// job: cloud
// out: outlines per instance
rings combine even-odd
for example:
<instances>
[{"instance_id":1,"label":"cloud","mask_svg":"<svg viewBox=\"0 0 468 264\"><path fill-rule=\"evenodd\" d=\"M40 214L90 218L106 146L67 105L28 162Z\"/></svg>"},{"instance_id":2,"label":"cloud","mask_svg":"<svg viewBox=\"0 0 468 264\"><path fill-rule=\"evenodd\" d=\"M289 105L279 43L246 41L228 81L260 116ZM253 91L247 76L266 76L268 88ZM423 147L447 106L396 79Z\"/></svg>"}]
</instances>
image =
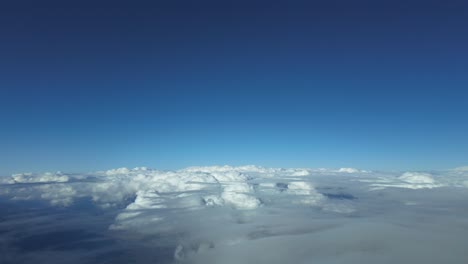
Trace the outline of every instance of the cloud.
<instances>
[{"instance_id":1,"label":"cloud","mask_svg":"<svg viewBox=\"0 0 468 264\"><path fill-rule=\"evenodd\" d=\"M462 167L458 167L454 169L453 170L453 171L458 172L468 172L468 166L460 166Z\"/></svg>"},{"instance_id":2,"label":"cloud","mask_svg":"<svg viewBox=\"0 0 468 264\"><path fill-rule=\"evenodd\" d=\"M390 187L397 188L420 189L428 188L428 189L441 187L445 186L445 185L436 181L430 173L416 172L406 172L398 177L394 178L381 178L375 183L371 184L374 190L376 190Z\"/></svg>"},{"instance_id":3,"label":"cloud","mask_svg":"<svg viewBox=\"0 0 468 264\"><path fill-rule=\"evenodd\" d=\"M431 174L427 173L413 172L405 172L398 178L401 180L408 183L415 184L423 184L433 185L435 182Z\"/></svg>"},{"instance_id":4,"label":"cloud","mask_svg":"<svg viewBox=\"0 0 468 264\"><path fill-rule=\"evenodd\" d=\"M10 181L8 182L12 184L17 183L37 183L58 182L68 182L70 177L60 172L53 173L47 172L46 173L40 174L27 173L15 174L12 175Z\"/></svg>"},{"instance_id":5,"label":"cloud","mask_svg":"<svg viewBox=\"0 0 468 264\"><path fill-rule=\"evenodd\" d=\"M292 263L332 263L336 264L359 263L440 263L450 259L450 263L462 263L466 258L463 254L463 247L460 243L466 239L456 239L451 232L445 235L435 234L421 230L415 230L392 224L373 222L361 222L349 221L348 223L332 227L315 230L309 233L287 234L244 241L234 245L221 245L210 250L201 250L195 254L187 256L187 263Z\"/></svg>"},{"instance_id":6,"label":"cloud","mask_svg":"<svg viewBox=\"0 0 468 264\"><path fill-rule=\"evenodd\" d=\"M468 197L466 176L452 170L443 172L374 172L348 168L335 169L283 168L267 168L250 165L236 167L228 166L193 167L171 171L154 170L144 167L115 169L84 174L51 173L37 174L16 174L6 179L0 187L0 195L10 199L8 203L47 201L51 205L73 215L94 205L99 214L92 211L86 228L93 226L92 221L105 221L100 230L103 234L117 236L119 241L126 241L125 248L142 248L150 250L170 251L167 262L190 263L308 263L312 260L322 263L388 263L395 259L402 263L422 262L427 263L437 263L442 257L423 255L424 251L434 252L434 248L443 247L442 256L456 263L467 263L460 245L468 243L464 237L449 240L468 228L458 217L468 217L467 213L460 211ZM61 221L52 220L51 229ZM138 256L152 253L139 250ZM415 244L411 239L423 241ZM10 238L4 243L11 244ZM81 208L76 213L73 208Z\"/></svg>"},{"instance_id":7,"label":"cloud","mask_svg":"<svg viewBox=\"0 0 468 264\"><path fill-rule=\"evenodd\" d=\"M362 172L360 170L353 168L341 168L337 171L339 172L354 173Z\"/></svg>"}]
</instances>

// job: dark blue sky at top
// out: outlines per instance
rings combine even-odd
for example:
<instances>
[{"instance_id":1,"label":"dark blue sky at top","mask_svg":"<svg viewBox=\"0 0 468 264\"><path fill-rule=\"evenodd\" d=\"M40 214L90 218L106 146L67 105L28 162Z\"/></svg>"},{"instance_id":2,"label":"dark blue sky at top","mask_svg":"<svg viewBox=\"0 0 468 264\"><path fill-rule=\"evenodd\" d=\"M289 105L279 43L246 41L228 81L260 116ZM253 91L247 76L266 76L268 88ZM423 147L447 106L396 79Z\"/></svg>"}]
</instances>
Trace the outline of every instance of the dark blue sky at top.
<instances>
[{"instance_id":1,"label":"dark blue sky at top","mask_svg":"<svg viewBox=\"0 0 468 264\"><path fill-rule=\"evenodd\" d=\"M231 164L252 164L289 167L357 167L373 169L444 169L468 164L468 1L154 1L150 5L115 2L111 5L74 5L62 3L52 6L36 4L0 8L0 173L49 170L84 171L124 166L147 166L165 169L179 168L192 165Z\"/></svg>"}]
</instances>

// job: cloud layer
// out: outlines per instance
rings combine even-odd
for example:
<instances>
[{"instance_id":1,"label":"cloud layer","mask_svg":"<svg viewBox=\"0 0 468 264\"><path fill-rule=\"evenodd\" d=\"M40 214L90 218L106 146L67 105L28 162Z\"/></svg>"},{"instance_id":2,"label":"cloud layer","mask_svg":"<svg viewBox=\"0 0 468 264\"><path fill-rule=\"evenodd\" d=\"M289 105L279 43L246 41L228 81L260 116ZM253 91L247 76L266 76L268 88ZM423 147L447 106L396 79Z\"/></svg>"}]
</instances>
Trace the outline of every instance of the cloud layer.
<instances>
[{"instance_id":1,"label":"cloud layer","mask_svg":"<svg viewBox=\"0 0 468 264\"><path fill-rule=\"evenodd\" d=\"M442 172L410 172L392 173L367 171L352 168L330 169L317 169L297 168L287 169L252 166L213 166L209 167L192 167L175 171L163 171L140 167L132 169L122 168L84 174L50 173L38 174L24 173L1 179L0 194L10 202L46 201L49 205L59 208L77 208L83 203L91 205L108 217L100 236L112 234L135 248L159 249L172 252L161 262L198 263L309 263L313 260L322 263L394 263L396 259L400 263L440 263L444 258L453 260L449 263L466 263L463 246L467 241L466 236L459 236L468 226L461 220L468 216L462 209L468 199L468 172L459 169ZM50 222L51 230L55 228L56 222ZM432 253L436 247L441 254Z\"/></svg>"}]
</instances>

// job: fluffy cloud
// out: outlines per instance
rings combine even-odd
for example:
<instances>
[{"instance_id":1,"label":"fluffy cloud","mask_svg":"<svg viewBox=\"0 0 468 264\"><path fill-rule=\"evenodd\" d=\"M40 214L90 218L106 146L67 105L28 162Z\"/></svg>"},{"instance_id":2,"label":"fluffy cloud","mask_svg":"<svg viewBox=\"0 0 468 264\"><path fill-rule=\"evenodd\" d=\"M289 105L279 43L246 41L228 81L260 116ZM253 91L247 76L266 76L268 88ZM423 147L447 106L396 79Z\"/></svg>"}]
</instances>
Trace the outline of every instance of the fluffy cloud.
<instances>
[{"instance_id":1,"label":"fluffy cloud","mask_svg":"<svg viewBox=\"0 0 468 264\"><path fill-rule=\"evenodd\" d=\"M337 171L339 172L354 173L362 172L360 170L353 168L341 168Z\"/></svg>"},{"instance_id":2,"label":"fluffy cloud","mask_svg":"<svg viewBox=\"0 0 468 264\"><path fill-rule=\"evenodd\" d=\"M398 178L401 180L408 183L413 184L423 184L433 185L435 182L431 174L427 173L409 172L405 172Z\"/></svg>"},{"instance_id":3,"label":"fluffy cloud","mask_svg":"<svg viewBox=\"0 0 468 264\"><path fill-rule=\"evenodd\" d=\"M66 175L60 172L54 173L46 172L48 173L38 174L29 173L13 174L10 179L9 183L37 183L58 182L68 182L70 178Z\"/></svg>"},{"instance_id":4,"label":"fluffy cloud","mask_svg":"<svg viewBox=\"0 0 468 264\"><path fill-rule=\"evenodd\" d=\"M391 259L399 255L399 262L408 263L412 260L433 264L436 257L426 258L421 252L442 246L427 239L440 239L451 246L445 248L445 256L454 255L453 260L463 260L461 248L457 245L467 242L462 240L450 242L445 235L435 234L429 237L425 234L445 224L458 228L460 224L453 218L445 218L438 210L456 213L459 204L468 199L466 175L458 171L386 173L365 171L351 168L329 169L283 168L266 168L249 165L237 167L227 166L195 167L172 171L163 171L140 167L131 169L121 168L85 174L48 173L40 174L16 174L4 179L0 189L0 194L15 201L29 201L44 200L60 208L78 206L84 202L91 202L112 216L105 231L143 247L172 250L170 263L174 260L180 263L232 263L236 262L275 263L308 263L313 259L322 263L358 263L373 263L380 259L382 263L390 263ZM403 246L409 235L427 242L414 246L412 242L404 245L417 253L412 254ZM423 226L418 226L414 219L418 219L437 216ZM467 226L460 226L461 231ZM248 252L259 252L253 255Z\"/></svg>"},{"instance_id":5,"label":"fluffy cloud","mask_svg":"<svg viewBox=\"0 0 468 264\"><path fill-rule=\"evenodd\" d=\"M433 176L429 173L417 172L406 172L398 177L394 178L389 177L383 178L382 177L375 182L377 183L372 183L373 189L376 190L391 187L396 188L419 189L423 189L427 188L428 189L441 187L445 185L435 180Z\"/></svg>"}]
</instances>

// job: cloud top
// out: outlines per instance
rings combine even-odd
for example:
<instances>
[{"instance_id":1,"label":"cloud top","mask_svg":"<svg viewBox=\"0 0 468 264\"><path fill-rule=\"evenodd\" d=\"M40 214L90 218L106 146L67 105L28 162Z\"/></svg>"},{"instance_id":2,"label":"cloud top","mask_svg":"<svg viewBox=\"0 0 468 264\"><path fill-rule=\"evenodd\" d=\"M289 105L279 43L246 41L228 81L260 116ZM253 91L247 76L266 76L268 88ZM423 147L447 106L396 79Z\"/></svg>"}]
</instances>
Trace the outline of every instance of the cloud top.
<instances>
[{"instance_id":1,"label":"cloud top","mask_svg":"<svg viewBox=\"0 0 468 264\"><path fill-rule=\"evenodd\" d=\"M14 174L11 176L11 180L9 182L13 184L16 183L42 183L63 182L68 182L70 178L66 175L60 172L52 173L48 172L46 173L40 174L26 173Z\"/></svg>"},{"instance_id":2,"label":"cloud top","mask_svg":"<svg viewBox=\"0 0 468 264\"><path fill-rule=\"evenodd\" d=\"M390 252L392 248L398 248L399 254L404 254L404 248L397 247L407 232L403 226L415 224L404 218L411 214L434 209L423 205L432 204L447 208L447 200L453 201L466 194L468 177L453 170L442 172L414 172L392 173L366 171L352 168L326 169L292 168L268 168L249 165L245 166L217 166L191 167L179 170L163 171L143 167L131 168L120 168L84 174L50 173L36 174L26 173L13 175L5 179L0 189L0 194L15 201L26 200L45 200L52 206L71 207L83 201L89 201L102 210L113 211L112 223L107 226L107 231L145 239L137 243L148 243L150 247L173 248L173 258L180 263L219 263L248 262L251 257L247 252L253 249L269 255L263 257L255 256L259 263L268 258L268 263L283 263L290 259L295 263L307 263L313 258L328 263L353 263L350 258L332 253L331 246L344 254L360 253L367 263L374 263L377 252ZM358 246L351 237L353 230L359 230L365 234L377 234L368 237ZM386 242L376 238L395 234L394 240ZM415 231L414 235L421 238L424 233ZM324 241L328 241L330 247L321 246ZM382 214L393 219L380 218ZM279 245L291 245L281 249ZM431 246L429 241L423 248ZM444 192L447 188L451 188L449 193ZM225 256L239 256L232 259ZM403 216L394 218L396 213ZM292 258L287 252L295 254Z\"/></svg>"}]
</instances>

